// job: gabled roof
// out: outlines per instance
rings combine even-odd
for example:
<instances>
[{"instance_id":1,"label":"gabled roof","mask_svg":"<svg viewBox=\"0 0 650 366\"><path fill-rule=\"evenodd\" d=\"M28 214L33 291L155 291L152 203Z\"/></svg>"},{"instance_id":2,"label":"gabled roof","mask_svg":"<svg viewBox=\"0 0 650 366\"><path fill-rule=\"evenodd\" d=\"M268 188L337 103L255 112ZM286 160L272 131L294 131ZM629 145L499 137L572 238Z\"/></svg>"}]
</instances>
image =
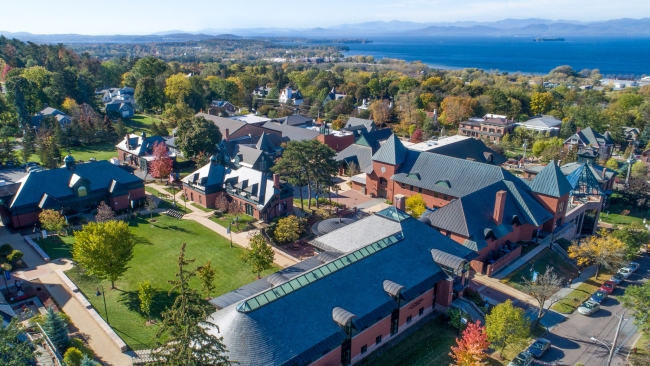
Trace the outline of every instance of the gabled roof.
<instances>
[{"instance_id":1,"label":"gabled roof","mask_svg":"<svg viewBox=\"0 0 650 366\"><path fill-rule=\"evenodd\" d=\"M468 138L464 139L460 139L457 141L452 143L439 146L433 145L431 149L426 151L433 153L489 164L500 165L506 162L508 160L502 155L489 148L482 140L473 138Z\"/></svg>"},{"instance_id":2,"label":"gabled roof","mask_svg":"<svg viewBox=\"0 0 650 366\"><path fill-rule=\"evenodd\" d=\"M256 145L255 144L256 149L266 152L275 152L276 147L271 141L268 134L267 134L263 132L258 141Z\"/></svg>"},{"instance_id":3,"label":"gabled roof","mask_svg":"<svg viewBox=\"0 0 650 366\"><path fill-rule=\"evenodd\" d=\"M119 149L130 153L139 156L143 156L151 154L156 143L160 143L166 144L165 138L158 136L151 136L130 134L128 138L128 146L127 144L126 137L119 142L115 147Z\"/></svg>"},{"instance_id":4,"label":"gabled roof","mask_svg":"<svg viewBox=\"0 0 650 366\"><path fill-rule=\"evenodd\" d=\"M346 123L345 127L342 129L350 131L361 129L365 129L368 132L374 131L376 128L374 121L369 119L363 119L355 117L351 117Z\"/></svg>"},{"instance_id":5,"label":"gabled roof","mask_svg":"<svg viewBox=\"0 0 650 366\"><path fill-rule=\"evenodd\" d=\"M183 182L191 185L200 187L207 194L215 192L222 188L225 174L226 174L226 168L215 160L212 161L182 179Z\"/></svg>"},{"instance_id":6,"label":"gabled roof","mask_svg":"<svg viewBox=\"0 0 650 366\"><path fill-rule=\"evenodd\" d=\"M219 129L221 133L225 135L225 130L228 129L231 135L248 124L238 120L216 116L204 113L198 113L194 116L198 117L202 117L209 121L213 122Z\"/></svg>"},{"instance_id":7,"label":"gabled roof","mask_svg":"<svg viewBox=\"0 0 650 366\"><path fill-rule=\"evenodd\" d=\"M107 161L98 161L93 163L77 164L73 171L63 168L31 172L19 181L21 185L11 204L11 208L36 205L42 200L45 194L51 199L61 200L75 197L74 191L69 186L72 175L76 175L90 183L91 192L108 192L112 185L116 182L127 186L131 189L144 186L143 181L138 177Z\"/></svg>"},{"instance_id":8,"label":"gabled roof","mask_svg":"<svg viewBox=\"0 0 650 366\"><path fill-rule=\"evenodd\" d=\"M346 318L357 333L375 324L377 320L390 315L398 306L384 288L384 280L388 280L405 287L399 294L404 304L416 298L446 276L442 269L432 258L431 249L437 249L468 260L475 257L474 253L411 217L401 221L401 234L373 242L357 230L362 226L353 228L349 225L336 231L347 231L362 249L315 268L285 283L213 313L209 321L219 326L219 333L210 329L217 336L222 337L228 351L228 356L242 365L304 365L315 361L340 345L347 336L340 326L333 320L332 310L339 307L357 318ZM243 304L263 294L265 299L262 306L253 305L249 311Z\"/></svg>"},{"instance_id":9,"label":"gabled roof","mask_svg":"<svg viewBox=\"0 0 650 366\"><path fill-rule=\"evenodd\" d=\"M498 239L513 231L513 223L539 226L553 217L551 214L534 199L526 187L516 180L503 180L467 195L453 200L448 204L429 213L428 217L430 224L434 227L452 232L468 238L471 243L470 249L478 251L488 246L485 236L485 230L489 229ZM506 198L502 223L497 226L493 219L493 215L496 202L496 194L500 191L506 191Z\"/></svg>"},{"instance_id":10,"label":"gabled roof","mask_svg":"<svg viewBox=\"0 0 650 366\"><path fill-rule=\"evenodd\" d=\"M398 165L403 163L409 150L405 147L395 134L392 134L382 145L379 149L373 156L373 161L383 162L384 163L394 165Z\"/></svg>"},{"instance_id":11,"label":"gabled roof","mask_svg":"<svg viewBox=\"0 0 650 366\"><path fill-rule=\"evenodd\" d=\"M543 115L534 117L524 122L520 123L520 125L528 128L543 129L550 129L554 128L557 129L561 128L562 122L561 120L549 115Z\"/></svg>"},{"instance_id":12,"label":"gabled roof","mask_svg":"<svg viewBox=\"0 0 650 366\"><path fill-rule=\"evenodd\" d=\"M601 183L594 174L587 164L582 164L566 177L572 188L571 195L575 197L597 195L605 195L600 184Z\"/></svg>"},{"instance_id":13,"label":"gabled roof","mask_svg":"<svg viewBox=\"0 0 650 366\"><path fill-rule=\"evenodd\" d=\"M372 170L372 156L381 147L381 143L391 136L392 132L390 129L382 129L371 132L364 133L350 146L335 155L335 160L338 161L347 163L353 162L358 166L359 170L365 173L370 173Z\"/></svg>"},{"instance_id":14,"label":"gabled roof","mask_svg":"<svg viewBox=\"0 0 650 366\"><path fill-rule=\"evenodd\" d=\"M607 180L611 179L618 174L618 172L596 164L587 164L587 168L589 168L596 179L601 183ZM562 166L561 169L564 175L568 176L583 165L582 163L575 162L569 163ZM605 171L605 179L602 178L603 170Z\"/></svg>"},{"instance_id":15,"label":"gabled roof","mask_svg":"<svg viewBox=\"0 0 650 366\"><path fill-rule=\"evenodd\" d=\"M459 197L466 195L501 180L521 181L512 174L498 166L426 152L413 151L409 150L405 160L391 179L397 182L411 185L443 194Z\"/></svg>"},{"instance_id":16,"label":"gabled roof","mask_svg":"<svg viewBox=\"0 0 650 366\"><path fill-rule=\"evenodd\" d=\"M590 127L588 127L577 132L564 142L568 142L572 139L576 139L580 140L583 144L592 146L596 147L613 144L610 134L609 136L607 131L605 136L601 135Z\"/></svg>"},{"instance_id":17,"label":"gabled roof","mask_svg":"<svg viewBox=\"0 0 650 366\"><path fill-rule=\"evenodd\" d=\"M285 125L294 126L305 125L309 125L313 123L313 118L307 117L300 115L290 115L292 116L288 116L274 119L279 123Z\"/></svg>"},{"instance_id":18,"label":"gabled roof","mask_svg":"<svg viewBox=\"0 0 650 366\"><path fill-rule=\"evenodd\" d=\"M381 147L381 143L388 139L392 134L392 130L388 129L381 129L373 131L360 134L362 135L355 141L355 144L370 147L373 154Z\"/></svg>"},{"instance_id":19,"label":"gabled roof","mask_svg":"<svg viewBox=\"0 0 650 366\"><path fill-rule=\"evenodd\" d=\"M560 197L570 192L572 188L565 176L554 160L552 160L532 179L534 180L527 182L532 191L544 195L554 197Z\"/></svg>"}]
</instances>

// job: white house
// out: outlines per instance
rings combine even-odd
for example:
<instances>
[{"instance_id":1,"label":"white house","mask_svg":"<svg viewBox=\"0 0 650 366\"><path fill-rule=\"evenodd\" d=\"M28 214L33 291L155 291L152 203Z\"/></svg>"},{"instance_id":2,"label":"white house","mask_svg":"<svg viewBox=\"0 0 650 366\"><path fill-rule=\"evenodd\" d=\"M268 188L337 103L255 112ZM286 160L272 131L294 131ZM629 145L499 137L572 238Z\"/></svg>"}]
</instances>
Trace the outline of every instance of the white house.
<instances>
[{"instance_id":1,"label":"white house","mask_svg":"<svg viewBox=\"0 0 650 366\"><path fill-rule=\"evenodd\" d=\"M283 104L288 104L290 100L292 105L298 106L303 103L303 98L298 90L293 90L291 87L287 86L286 88L281 91L279 98L279 102Z\"/></svg>"}]
</instances>

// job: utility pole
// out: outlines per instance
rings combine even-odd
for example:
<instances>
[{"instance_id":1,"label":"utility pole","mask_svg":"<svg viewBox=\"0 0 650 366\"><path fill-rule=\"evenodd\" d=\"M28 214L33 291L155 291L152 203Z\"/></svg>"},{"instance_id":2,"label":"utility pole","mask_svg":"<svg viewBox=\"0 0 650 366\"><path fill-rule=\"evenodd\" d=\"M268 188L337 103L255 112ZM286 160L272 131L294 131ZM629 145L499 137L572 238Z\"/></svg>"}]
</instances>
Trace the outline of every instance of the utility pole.
<instances>
[{"instance_id":1,"label":"utility pole","mask_svg":"<svg viewBox=\"0 0 650 366\"><path fill-rule=\"evenodd\" d=\"M523 140L524 142L522 146L524 150L524 152L523 157L525 163L526 153L526 149L528 145L527 144L528 139L525 139Z\"/></svg>"},{"instance_id":2,"label":"utility pole","mask_svg":"<svg viewBox=\"0 0 650 366\"><path fill-rule=\"evenodd\" d=\"M616 315L619 319L616 332L614 338L612 345L610 349L609 355L607 363L607 366L610 366L615 351L618 338L623 320L624 318L625 312L624 312L620 315Z\"/></svg>"},{"instance_id":3,"label":"utility pole","mask_svg":"<svg viewBox=\"0 0 650 366\"><path fill-rule=\"evenodd\" d=\"M631 167L633 160L633 155L631 154L629 158L627 160L628 166L626 179L625 184L627 188L629 185L629 179L630 175Z\"/></svg>"}]
</instances>

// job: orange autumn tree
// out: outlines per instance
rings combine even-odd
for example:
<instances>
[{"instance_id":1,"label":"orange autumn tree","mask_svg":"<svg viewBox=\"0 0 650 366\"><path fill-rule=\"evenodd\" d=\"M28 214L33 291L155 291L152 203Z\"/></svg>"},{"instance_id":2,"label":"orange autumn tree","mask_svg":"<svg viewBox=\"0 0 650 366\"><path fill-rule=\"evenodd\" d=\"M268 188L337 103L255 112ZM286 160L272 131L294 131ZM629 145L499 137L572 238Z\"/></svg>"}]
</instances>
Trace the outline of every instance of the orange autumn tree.
<instances>
[{"instance_id":1,"label":"orange autumn tree","mask_svg":"<svg viewBox=\"0 0 650 366\"><path fill-rule=\"evenodd\" d=\"M149 165L149 169L153 178L159 178L168 177L172 173L173 169L173 161L170 159L166 145L162 142L158 142L154 144L152 154L154 159Z\"/></svg>"},{"instance_id":2,"label":"orange autumn tree","mask_svg":"<svg viewBox=\"0 0 650 366\"><path fill-rule=\"evenodd\" d=\"M449 354L454 360L453 366L483 366L488 364L484 360L487 356L486 351L490 344L484 327L478 321L474 323L469 323L463 332L462 337L456 340L458 346L452 346Z\"/></svg>"}]
</instances>

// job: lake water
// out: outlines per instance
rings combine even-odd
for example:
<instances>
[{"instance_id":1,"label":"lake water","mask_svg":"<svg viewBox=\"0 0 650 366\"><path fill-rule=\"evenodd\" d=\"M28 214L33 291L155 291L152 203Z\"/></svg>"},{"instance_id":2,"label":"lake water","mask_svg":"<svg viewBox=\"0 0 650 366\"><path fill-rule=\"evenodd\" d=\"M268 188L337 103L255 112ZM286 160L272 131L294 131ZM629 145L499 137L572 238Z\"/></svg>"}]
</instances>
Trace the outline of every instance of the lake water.
<instances>
[{"instance_id":1,"label":"lake water","mask_svg":"<svg viewBox=\"0 0 650 366\"><path fill-rule=\"evenodd\" d=\"M360 44L346 44L350 50L344 55L371 55L378 59L386 57L412 61L419 60L433 67L449 69L470 68L539 74L546 74L556 66L569 65L578 71L587 68L600 70L602 75L624 77L650 75L650 38L618 37L565 37L565 42L534 42L532 37L420 37L396 38L370 38L374 43Z\"/></svg>"}]
</instances>

